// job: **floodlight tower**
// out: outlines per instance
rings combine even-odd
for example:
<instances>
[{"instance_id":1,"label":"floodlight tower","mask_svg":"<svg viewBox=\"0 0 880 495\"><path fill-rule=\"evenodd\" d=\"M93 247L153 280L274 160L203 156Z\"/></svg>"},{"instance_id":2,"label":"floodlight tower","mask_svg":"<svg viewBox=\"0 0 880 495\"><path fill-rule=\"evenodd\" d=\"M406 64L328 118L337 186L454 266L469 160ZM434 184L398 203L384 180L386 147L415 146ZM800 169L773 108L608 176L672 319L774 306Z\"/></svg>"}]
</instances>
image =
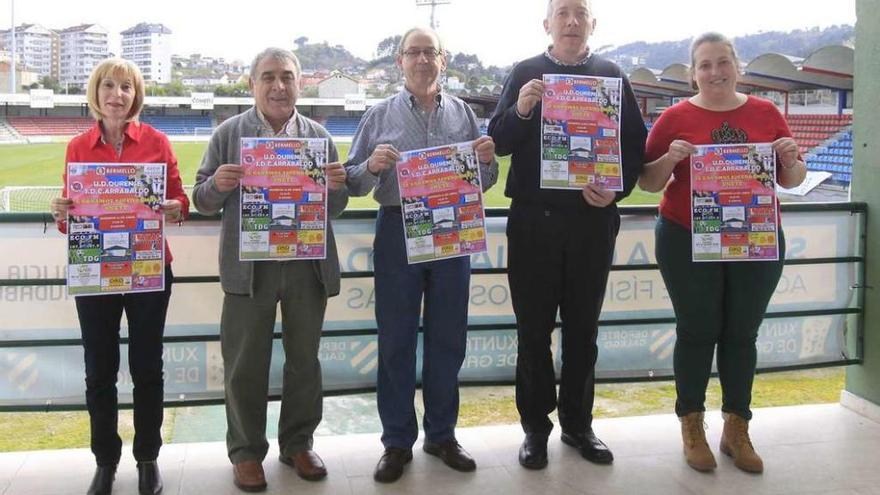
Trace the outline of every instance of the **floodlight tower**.
<instances>
[{"instance_id":1,"label":"floodlight tower","mask_svg":"<svg viewBox=\"0 0 880 495\"><path fill-rule=\"evenodd\" d=\"M425 6L431 6L430 25L431 29L436 29L435 16L435 9L437 5L451 4L451 0L416 0L416 5L420 7Z\"/></svg>"},{"instance_id":2,"label":"floodlight tower","mask_svg":"<svg viewBox=\"0 0 880 495\"><path fill-rule=\"evenodd\" d=\"M11 0L11 20L12 24L11 29L11 43L10 66L10 93L16 93L16 54L17 48L16 43L15 20L15 10L14 8L15 0Z\"/></svg>"}]
</instances>

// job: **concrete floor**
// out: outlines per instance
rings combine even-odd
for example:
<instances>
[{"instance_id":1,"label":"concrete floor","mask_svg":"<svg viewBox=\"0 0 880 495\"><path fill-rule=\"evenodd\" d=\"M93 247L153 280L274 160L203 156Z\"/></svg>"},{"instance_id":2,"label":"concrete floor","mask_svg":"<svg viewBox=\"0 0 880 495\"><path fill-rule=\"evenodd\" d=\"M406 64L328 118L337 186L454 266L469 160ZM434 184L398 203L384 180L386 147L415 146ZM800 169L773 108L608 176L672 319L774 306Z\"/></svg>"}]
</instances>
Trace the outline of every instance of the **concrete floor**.
<instances>
[{"instance_id":1,"label":"concrete floor","mask_svg":"<svg viewBox=\"0 0 880 495\"><path fill-rule=\"evenodd\" d=\"M478 466L476 473L457 473L421 451L417 442L414 459L399 482L387 486L373 482L372 471L381 451L378 433L317 437L315 447L326 462L330 475L322 482L301 481L290 468L277 461L277 446L273 446L264 462L270 493L323 494L499 494L504 495L527 494L567 495L572 494L826 494L831 495L880 494L880 425L837 404L757 409L751 427L753 443L766 462L764 475L744 474L716 450L723 422L718 411L707 413L709 442L718 457L719 467L714 473L702 474L688 468L682 458L678 421L672 414L597 420L593 425L599 436L613 449L616 459L612 466L597 466L583 460L575 450L565 445L554 434L550 444L550 465L544 471L528 471L518 466L516 454L523 435L518 425L459 429L459 442L475 456ZM0 453L0 495L85 493L94 468L93 458L87 449ZM164 446L160 458L166 494L237 494L223 443L174 443ZM137 493L137 475L128 445L113 488L116 494Z\"/></svg>"}]
</instances>

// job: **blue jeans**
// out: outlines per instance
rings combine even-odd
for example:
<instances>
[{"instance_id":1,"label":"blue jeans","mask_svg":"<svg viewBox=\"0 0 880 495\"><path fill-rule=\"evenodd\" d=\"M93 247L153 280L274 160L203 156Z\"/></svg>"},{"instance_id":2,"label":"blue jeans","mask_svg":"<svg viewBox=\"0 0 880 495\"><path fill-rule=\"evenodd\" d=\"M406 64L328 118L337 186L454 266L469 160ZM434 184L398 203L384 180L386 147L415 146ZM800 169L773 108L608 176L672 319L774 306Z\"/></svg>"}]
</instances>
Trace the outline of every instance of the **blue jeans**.
<instances>
[{"instance_id":1,"label":"blue jeans","mask_svg":"<svg viewBox=\"0 0 880 495\"><path fill-rule=\"evenodd\" d=\"M427 441L440 442L453 438L459 408L458 374L465 354L470 270L470 259L466 257L409 265L407 261L402 218L398 208L382 208L378 213L374 249L375 286L379 360L377 382L378 409L383 428L382 441L385 447L411 448L418 436L418 426L414 406L417 336L424 294L422 383L424 406L423 425Z\"/></svg>"}]
</instances>

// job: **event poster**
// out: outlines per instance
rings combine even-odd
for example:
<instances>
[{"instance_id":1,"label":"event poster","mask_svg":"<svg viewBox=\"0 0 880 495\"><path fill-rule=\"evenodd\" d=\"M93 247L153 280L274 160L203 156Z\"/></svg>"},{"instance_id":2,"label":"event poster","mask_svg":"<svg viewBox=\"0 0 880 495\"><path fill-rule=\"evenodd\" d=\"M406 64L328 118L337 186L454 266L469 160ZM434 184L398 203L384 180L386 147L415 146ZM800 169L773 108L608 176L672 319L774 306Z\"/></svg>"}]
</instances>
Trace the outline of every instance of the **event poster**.
<instances>
[{"instance_id":1,"label":"event poster","mask_svg":"<svg viewBox=\"0 0 880 495\"><path fill-rule=\"evenodd\" d=\"M241 138L241 164L245 172L240 184L240 260L254 261L260 260L322 259L326 258L326 238L328 189L325 169L328 145L325 138Z\"/></svg>"},{"instance_id":2,"label":"event poster","mask_svg":"<svg viewBox=\"0 0 880 495\"><path fill-rule=\"evenodd\" d=\"M729 144L698 146L691 158L692 251L694 261L745 261L778 260L778 221L775 185L775 154L771 144Z\"/></svg>"},{"instance_id":3,"label":"event poster","mask_svg":"<svg viewBox=\"0 0 880 495\"><path fill-rule=\"evenodd\" d=\"M68 259L67 286L68 294L79 296L162 291L165 287L164 273L165 261L164 218L160 208L165 199L166 185L166 164L120 163L69 163L67 167L67 197L73 201L74 207L68 213Z\"/></svg>"},{"instance_id":4,"label":"event poster","mask_svg":"<svg viewBox=\"0 0 880 495\"><path fill-rule=\"evenodd\" d=\"M467 142L432 148L402 152L396 168L400 194L408 263L412 264L485 252L487 245L479 163L471 142Z\"/></svg>"},{"instance_id":5,"label":"event poster","mask_svg":"<svg viewBox=\"0 0 880 495\"><path fill-rule=\"evenodd\" d=\"M620 137L620 124L622 80L618 78L552 74L545 74L543 78L544 92L542 99L542 110L541 189L568 189L579 190L588 184L596 184L613 191L623 191Z\"/></svg>"}]
</instances>

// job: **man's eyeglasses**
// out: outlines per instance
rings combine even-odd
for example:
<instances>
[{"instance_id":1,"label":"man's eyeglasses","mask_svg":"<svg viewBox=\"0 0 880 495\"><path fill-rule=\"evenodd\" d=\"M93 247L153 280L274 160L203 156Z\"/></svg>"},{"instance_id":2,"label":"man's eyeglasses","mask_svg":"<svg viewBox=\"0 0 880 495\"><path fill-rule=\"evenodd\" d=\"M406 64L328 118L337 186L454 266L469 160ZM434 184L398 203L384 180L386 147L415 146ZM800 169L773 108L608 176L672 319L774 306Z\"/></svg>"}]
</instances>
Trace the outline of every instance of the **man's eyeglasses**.
<instances>
[{"instance_id":1,"label":"man's eyeglasses","mask_svg":"<svg viewBox=\"0 0 880 495\"><path fill-rule=\"evenodd\" d=\"M414 60L419 58L420 55L424 55L427 60L432 60L439 56L441 52L434 48L427 48L423 49L409 49L404 51L403 54L406 58Z\"/></svg>"}]
</instances>

